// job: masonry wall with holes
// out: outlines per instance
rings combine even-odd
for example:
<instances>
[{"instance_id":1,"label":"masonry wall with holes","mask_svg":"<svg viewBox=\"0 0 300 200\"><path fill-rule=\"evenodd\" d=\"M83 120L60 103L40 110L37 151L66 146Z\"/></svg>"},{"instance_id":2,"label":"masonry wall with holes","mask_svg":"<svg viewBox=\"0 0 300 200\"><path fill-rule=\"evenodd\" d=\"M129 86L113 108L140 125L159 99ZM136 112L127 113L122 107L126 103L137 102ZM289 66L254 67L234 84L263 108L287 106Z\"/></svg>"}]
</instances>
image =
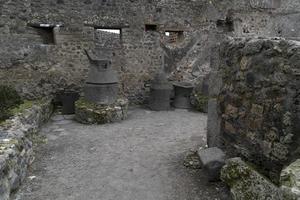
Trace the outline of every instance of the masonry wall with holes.
<instances>
[{"instance_id":1,"label":"masonry wall with holes","mask_svg":"<svg viewBox=\"0 0 300 200\"><path fill-rule=\"evenodd\" d=\"M157 71L162 68L167 72L171 80L196 80L200 76L206 75L210 70L210 48L227 35L235 36L252 35L299 37L298 12L300 3L290 0L283 2L279 0L264 1L260 0L211 1L201 0L197 1L175 0L47 0L40 1L36 0L13 0L0 0L0 78L1 84L13 84L23 96L30 99L56 93L60 90L67 90L71 89L80 91L84 82L88 69L89 63L85 54L85 49L92 49L102 56L112 60L114 68L119 71L121 81L120 85L121 93L127 96L134 102L143 102L147 95L147 85ZM119 30L119 33L103 31L104 30ZM165 33L169 31L169 37Z\"/></svg>"}]
</instances>

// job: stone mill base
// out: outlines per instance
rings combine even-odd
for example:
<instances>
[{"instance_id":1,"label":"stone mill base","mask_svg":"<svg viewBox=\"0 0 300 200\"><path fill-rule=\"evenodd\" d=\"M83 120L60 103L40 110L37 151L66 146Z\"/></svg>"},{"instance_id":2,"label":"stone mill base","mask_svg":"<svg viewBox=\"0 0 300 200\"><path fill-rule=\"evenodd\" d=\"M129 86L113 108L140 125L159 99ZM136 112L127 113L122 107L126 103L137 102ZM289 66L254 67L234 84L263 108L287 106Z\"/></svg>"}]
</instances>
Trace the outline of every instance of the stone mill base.
<instances>
[{"instance_id":1,"label":"stone mill base","mask_svg":"<svg viewBox=\"0 0 300 200\"><path fill-rule=\"evenodd\" d=\"M127 99L122 98L117 100L116 103L108 105L100 105L89 102L81 98L76 102L75 109L75 118L79 123L88 124L102 124L115 122L119 121L124 120L127 118L128 105L129 103Z\"/></svg>"}]
</instances>

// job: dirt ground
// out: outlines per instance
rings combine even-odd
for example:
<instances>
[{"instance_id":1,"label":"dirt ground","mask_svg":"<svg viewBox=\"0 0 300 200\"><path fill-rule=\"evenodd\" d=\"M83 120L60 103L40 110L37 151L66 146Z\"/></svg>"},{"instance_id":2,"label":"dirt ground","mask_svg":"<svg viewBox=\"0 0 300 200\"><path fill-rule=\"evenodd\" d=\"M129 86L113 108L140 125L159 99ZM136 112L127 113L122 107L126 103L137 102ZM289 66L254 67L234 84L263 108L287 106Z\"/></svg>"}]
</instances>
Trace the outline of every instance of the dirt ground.
<instances>
[{"instance_id":1,"label":"dirt ground","mask_svg":"<svg viewBox=\"0 0 300 200\"><path fill-rule=\"evenodd\" d=\"M17 200L209 200L228 199L226 188L222 183L209 183L204 172L200 169L187 168L183 165L185 156L192 150L206 146L206 124L207 116L203 114L184 110L179 110L160 112L155 112L140 108L132 108L129 112L129 118L119 123L89 126L80 124L67 117L60 115L54 115L48 124L42 129L41 134L46 135L48 142L38 148L35 162L30 168L27 180L15 198Z\"/></svg>"}]
</instances>

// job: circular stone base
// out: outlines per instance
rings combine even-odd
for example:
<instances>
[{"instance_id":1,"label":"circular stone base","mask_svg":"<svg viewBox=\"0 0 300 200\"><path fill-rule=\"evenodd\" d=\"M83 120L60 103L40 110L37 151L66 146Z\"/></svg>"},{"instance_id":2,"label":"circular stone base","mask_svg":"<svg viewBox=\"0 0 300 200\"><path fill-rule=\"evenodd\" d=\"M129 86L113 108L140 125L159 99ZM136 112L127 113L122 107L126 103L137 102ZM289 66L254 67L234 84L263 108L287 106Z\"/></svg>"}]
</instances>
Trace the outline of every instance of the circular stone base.
<instances>
[{"instance_id":1,"label":"circular stone base","mask_svg":"<svg viewBox=\"0 0 300 200\"><path fill-rule=\"evenodd\" d=\"M93 103L87 101L82 98L75 102L75 117L76 121L77 121L84 124L101 124L110 123L123 120L127 118L128 105L129 103L127 99L118 99L115 104L105 105L100 105Z\"/></svg>"}]
</instances>

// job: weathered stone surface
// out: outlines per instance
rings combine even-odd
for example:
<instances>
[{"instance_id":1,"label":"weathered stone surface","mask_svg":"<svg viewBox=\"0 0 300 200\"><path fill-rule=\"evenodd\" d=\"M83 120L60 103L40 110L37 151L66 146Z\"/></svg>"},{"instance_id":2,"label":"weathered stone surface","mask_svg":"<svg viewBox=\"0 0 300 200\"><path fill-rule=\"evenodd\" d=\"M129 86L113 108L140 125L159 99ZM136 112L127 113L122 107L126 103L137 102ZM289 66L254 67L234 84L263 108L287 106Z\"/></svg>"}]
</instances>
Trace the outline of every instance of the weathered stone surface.
<instances>
[{"instance_id":1,"label":"weathered stone surface","mask_svg":"<svg viewBox=\"0 0 300 200\"><path fill-rule=\"evenodd\" d=\"M87 71L88 61L83 49L92 49L96 47L99 54L107 55L113 58L112 67L120 72L121 89L132 101L141 102L146 98L150 88L146 86L160 68L164 56L166 61L165 70L171 75L175 72L174 79L188 81L193 80L199 76L210 72L210 62L215 70L219 59L214 57L215 49L210 52L210 48L228 36L262 36L299 37L300 29L298 22L300 18L299 10L300 6L299 1L293 0L282 1L276 0L230 0L216 1L198 0L193 1L179 0L125 1L109 0L103 1L95 0L81 1L83 0L64 1L60 0L56 1L50 0L39 1L31 0L24 1L20 0L1 0L0 34L0 58L0 82L15 84L21 94L29 99L53 94L60 90L71 89L78 91L82 89ZM178 41L170 42L172 38L166 36L165 31L173 31L181 35ZM98 29L113 27L121 30L121 34L109 33ZM155 30L145 30L145 24L152 24L156 26ZM49 24L50 28L45 30L39 27L40 24Z\"/></svg>"},{"instance_id":2,"label":"weathered stone surface","mask_svg":"<svg viewBox=\"0 0 300 200\"><path fill-rule=\"evenodd\" d=\"M271 9L279 8L281 5L281 0L250 0L250 5L254 8Z\"/></svg>"},{"instance_id":3,"label":"weathered stone surface","mask_svg":"<svg viewBox=\"0 0 300 200\"><path fill-rule=\"evenodd\" d=\"M212 143L210 138L214 138L221 137L224 149L229 156L234 157L238 156L256 165L261 171L265 175L278 184L281 169L289 162L300 157L299 122L300 118L298 105L299 97L300 84L298 75L300 59L300 47L299 42L278 39L280 40L264 38L257 39L241 38L234 38L222 43L220 50L220 67L218 73L222 79L222 87L214 94L215 101L209 102L208 137L208 142Z\"/></svg>"},{"instance_id":4,"label":"weathered stone surface","mask_svg":"<svg viewBox=\"0 0 300 200\"><path fill-rule=\"evenodd\" d=\"M207 113L208 111L208 102L209 96L208 98L209 92L209 75L205 76L199 77L197 81L193 90L193 92L190 98L191 99L191 103L196 110L202 112Z\"/></svg>"},{"instance_id":5,"label":"weathered stone surface","mask_svg":"<svg viewBox=\"0 0 300 200\"><path fill-rule=\"evenodd\" d=\"M281 187L285 194L285 199L289 200L290 199L300 199L300 158L282 170L280 178L280 181Z\"/></svg>"},{"instance_id":6,"label":"weathered stone surface","mask_svg":"<svg viewBox=\"0 0 300 200\"><path fill-rule=\"evenodd\" d=\"M209 96L212 97L216 97L220 92L223 84L222 81L222 77L220 73L216 71L212 71L209 76L209 84L208 82L209 87L208 92L209 90Z\"/></svg>"},{"instance_id":7,"label":"weathered stone surface","mask_svg":"<svg viewBox=\"0 0 300 200\"><path fill-rule=\"evenodd\" d=\"M222 168L221 173L221 180L230 186L232 196L234 200L268 200L266 199L275 200L283 200L282 191L277 187L270 181L256 171L253 167L241 160L241 158L233 158L226 161L226 165Z\"/></svg>"},{"instance_id":8,"label":"weathered stone surface","mask_svg":"<svg viewBox=\"0 0 300 200\"><path fill-rule=\"evenodd\" d=\"M225 163L225 156L224 152L220 149L216 147L212 147L212 148L203 149L199 149L198 154L201 162L204 169L208 174L208 177L210 181L216 181L220 179L220 172Z\"/></svg>"},{"instance_id":9,"label":"weathered stone surface","mask_svg":"<svg viewBox=\"0 0 300 200\"><path fill-rule=\"evenodd\" d=\"M18 189L20 185L24 180L26 176L27 167L30 165L34 157L33 152L33 144L39 141L37 133L42 123L46 122L49 118L52 113L53 109L51 102L51 100L44 100L40 101L36 101L30 104L27 103L21 104L19 108L15 110L15 116L11 118L0 124L0 170L1 168L0 177L0 200L8 200L10 197L10 193Z\"/></svg>"},{"instance_id":10,"label":"weathered stone surface","mask_svg":"<svg viewBox=\"0 0 300 200\"><path fill-rule=\"evenodd\" d=\"M126 99L118 99L115 103L108 105L100 105L89 102L83 99L79 99L75 104L75 119L79 122L85 124L102 124L114 122L124 120L127 118L128 104L128 100Z\"/></svg>"},{"instance_id":11,"label":"weathered stone surface","mask_svg":"<svg viewBox=\"0 0 300 200\"><path fill-rule=\"evenodd\" d=\"M218 104L217 99L210 99L208 102L208 113L207 132L207 139L208 147L220 147L222 143L221 121L220 113Z\"/></svg>"}]
</instances>

